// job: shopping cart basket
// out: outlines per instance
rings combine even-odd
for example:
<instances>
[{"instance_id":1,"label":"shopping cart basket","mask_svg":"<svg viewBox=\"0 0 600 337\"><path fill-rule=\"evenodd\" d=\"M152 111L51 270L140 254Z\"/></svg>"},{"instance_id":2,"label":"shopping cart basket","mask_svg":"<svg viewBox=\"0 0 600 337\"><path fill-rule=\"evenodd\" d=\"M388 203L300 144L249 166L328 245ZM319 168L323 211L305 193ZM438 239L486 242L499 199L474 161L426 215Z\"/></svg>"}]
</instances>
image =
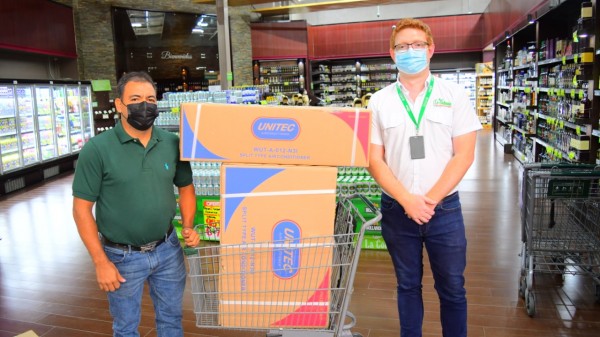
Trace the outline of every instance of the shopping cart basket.
<instances>
[{"instance_id":1,"label":"shopping cart basket","mask_svg":"<svg viewBox=\"0 0 600 337\"><path fill-rule=\"evenodd\" d=\"M213 243L186 251L188 263L197 326L203 328L257 330L265 331L267 337L354 337L362 335L349 331L355 324L355 318L348 310L356 270L365 230L381 219L381 213L367 198L361 195L338 198L333 236L309 237L293 240L274 241L246 244L220 245ZM276 287L273 275L282 273L275 266L284 269L288 267L270 263L278 256L278 261L287 257L304 259L296 272L302 275L293 285L283 289ZM366 219L352 201L360 198L375 216ZM253 281L251 291L244 291L245 285ZM239 272L241 264L245 265L246 274Z\"/></svg>"},{"instance_id":2,"label":"shopping cart basket","mask_svg":"<svg viewBox=\"0 0 600 337\"><path fill-rule=\"evenodd\" d=\"M532 317L535 313L534 273L552 273L566 275L589 275L595 283L596 299L600 301L600 167L591 165L559 164L526 164L523 171L521 190L522 247L521 254L521 273L519 281L519 293L524 298L527 312Z\"/></svg>"}]
</instances>

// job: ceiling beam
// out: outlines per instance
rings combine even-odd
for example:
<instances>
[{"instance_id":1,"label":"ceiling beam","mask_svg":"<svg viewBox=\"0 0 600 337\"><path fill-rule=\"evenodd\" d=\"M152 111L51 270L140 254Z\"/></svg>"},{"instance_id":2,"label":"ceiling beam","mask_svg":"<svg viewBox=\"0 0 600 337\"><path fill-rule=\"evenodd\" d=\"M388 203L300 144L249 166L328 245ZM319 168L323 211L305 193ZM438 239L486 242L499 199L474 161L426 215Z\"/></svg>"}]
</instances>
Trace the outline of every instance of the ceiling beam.
<instances>
[{"instance_id":1,"label":"ceiling beam","mask_svg":"<svg viewBox=\"0 0 600 337\"><path fill-rule=\"evenodd\" d=\"M342 8L346 4L362 2L366 2L368 0L333 0L329 1L310 3L305 3L283 6L270 7L264 8L260 8L252 10L253 12L268 16L288 14L295 11L308 10L308 11L315 10L320 10Z\"/></svg>"}]
</instances>

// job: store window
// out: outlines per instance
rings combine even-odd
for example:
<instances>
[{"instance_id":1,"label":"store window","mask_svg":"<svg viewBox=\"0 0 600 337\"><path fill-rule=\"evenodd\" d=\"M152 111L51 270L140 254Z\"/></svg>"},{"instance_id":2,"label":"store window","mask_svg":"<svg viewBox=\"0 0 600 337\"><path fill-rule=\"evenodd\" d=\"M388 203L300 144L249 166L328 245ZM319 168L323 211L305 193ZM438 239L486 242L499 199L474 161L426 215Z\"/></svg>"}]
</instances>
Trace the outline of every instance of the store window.
<instances>
[{"instance_id":1,"label":"store window","mask_svg":"<svg viewBox=\"0 0 600 337\"><path fill-rule=\"evenodd\" d=\"M147 71L157 83L159 97L165 92L206 90L210 81L219 71L217 25L216 15L138 10L114 7L113 12L113 19L116 65L116 75L119 79L123 73L134 71Z\"/></svg>"}]
</instances>

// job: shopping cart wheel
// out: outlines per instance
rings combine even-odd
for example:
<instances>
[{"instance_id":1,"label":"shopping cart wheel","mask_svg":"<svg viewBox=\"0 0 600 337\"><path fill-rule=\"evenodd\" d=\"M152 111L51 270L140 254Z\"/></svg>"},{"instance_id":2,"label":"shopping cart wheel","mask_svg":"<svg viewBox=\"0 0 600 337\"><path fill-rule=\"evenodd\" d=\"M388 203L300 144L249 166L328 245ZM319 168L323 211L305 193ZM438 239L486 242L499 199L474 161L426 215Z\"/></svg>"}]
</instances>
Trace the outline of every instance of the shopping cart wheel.
<instances>
[{"instance_id":1,"label":"shopping cart wheel","mask_svg":"<svg viewBox=\"0 0 600 337\"><path fill-rule=\"evenodd\" d=\"M535 295L533 291L527 290L525 292L525 305L527 312L530 317L534 317L536 310L535 299Z\"/></svg>"},{"instance_id":2,"label":"shopping cart wheel","mask_svg":"<svg viewBox=\"0 0 600 337\"><path fill-rule=\"evenodd\" d=\"M519 296L524 299L525 299L525 295L527 287L527 284L526 277L523 272L522 274L519 278Z\"/></svg>"}]
</instances>

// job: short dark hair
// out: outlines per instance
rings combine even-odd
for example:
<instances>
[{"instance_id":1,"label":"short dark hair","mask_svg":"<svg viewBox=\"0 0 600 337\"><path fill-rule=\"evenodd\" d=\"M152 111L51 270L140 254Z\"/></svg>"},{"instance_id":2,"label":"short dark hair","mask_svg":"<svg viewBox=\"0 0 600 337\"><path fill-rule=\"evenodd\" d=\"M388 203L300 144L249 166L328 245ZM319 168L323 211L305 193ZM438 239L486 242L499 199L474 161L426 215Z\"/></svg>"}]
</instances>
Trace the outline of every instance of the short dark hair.
<instances>
[{"instance_id":1,"label":"short dark hair","mask_svg":"<svg viewBox=\"0 0 600 337\"><path fill-rule=\"evenodd\" d=\"M124 89L127 83L134 81L135 82L146 82L151 83L156 93L157 89L153 80L148 73L141 71L133 72L125 73L119 80L117 84L117 98L121 98L124 92Z\"/></svg>"}]
</instances>

